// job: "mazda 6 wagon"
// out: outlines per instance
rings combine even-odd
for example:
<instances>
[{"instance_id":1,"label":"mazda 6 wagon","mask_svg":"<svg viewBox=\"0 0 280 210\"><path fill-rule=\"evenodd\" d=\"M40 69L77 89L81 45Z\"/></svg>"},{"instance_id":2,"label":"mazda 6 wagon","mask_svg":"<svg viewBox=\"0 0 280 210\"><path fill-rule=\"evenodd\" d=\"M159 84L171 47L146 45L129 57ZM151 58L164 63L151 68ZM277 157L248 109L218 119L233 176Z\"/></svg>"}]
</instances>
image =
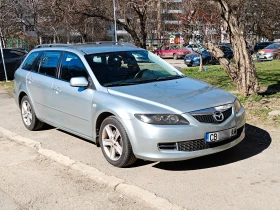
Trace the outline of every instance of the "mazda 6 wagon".
<instances>
[{"instance_id":1,"label":"mazda 6 wagon","mask_svg":"<svg viewBox=\"0 0 280 210\"><path fill-rule=\"evenodd\" d=\"M154 161L172 161L183 160L216 153L230 148L241 142L245 135L245 110L236 97L232 94L204 82L188 77L159 57L152 53L129 44L112 42L106 43L99 42L88 44L67 45L60 44L40 45L31 51L15 73L15 100L19 107L23 123L28 130L38 130L46 123L95 142L101 149L108 162L117 167L124 167L133 164L137 158Z\"/></svg>"}]
</instances>

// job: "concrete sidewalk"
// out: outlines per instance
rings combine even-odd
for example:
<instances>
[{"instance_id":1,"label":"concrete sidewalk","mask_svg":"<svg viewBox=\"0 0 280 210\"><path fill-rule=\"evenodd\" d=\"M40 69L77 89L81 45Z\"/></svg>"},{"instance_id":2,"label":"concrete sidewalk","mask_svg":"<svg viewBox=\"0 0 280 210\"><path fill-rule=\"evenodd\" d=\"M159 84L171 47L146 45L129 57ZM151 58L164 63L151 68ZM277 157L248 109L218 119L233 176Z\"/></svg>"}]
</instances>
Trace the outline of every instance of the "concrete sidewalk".
<instances>
[{"instance_id":1,"label":"concrete sidewalk","mask_svg":"<svg viewBox=\"0 0 280 210\"><path fill-rule=\"evenodd\" d=\"M35 209L46 210L52 209L53 210L71 209L75 210L104 209L112 210L121 209L134 209L132 210L152 209L148 204L137 198L128 196L113 190L109 187L95 182L84 175L76 171L62 166L39 154L30 148L17 144L11 141L0 133L0 210L31 210Z\"/></svg>"}]
</instances>

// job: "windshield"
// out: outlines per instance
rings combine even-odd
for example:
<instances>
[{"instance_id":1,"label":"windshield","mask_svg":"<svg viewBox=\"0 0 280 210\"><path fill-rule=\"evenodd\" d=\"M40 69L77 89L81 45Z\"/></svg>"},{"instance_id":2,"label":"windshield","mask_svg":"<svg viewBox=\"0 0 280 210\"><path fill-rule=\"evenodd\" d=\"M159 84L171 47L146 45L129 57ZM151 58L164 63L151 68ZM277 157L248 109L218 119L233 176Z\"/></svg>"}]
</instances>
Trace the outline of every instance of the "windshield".
<instances>
[{"instance_id":1,"label":"windshield","mask_svg":"<svg viewBox=\"0 0 280 210\"><path fill-rule=\"evenodd\" d=\"M272 44L268 46L264 49L276 49L280 47L280 44Z\"/></svg>"},{"instance_id":2,"label":"windshield","mask_svg":"<svg viewBox=\"0 0 280 210\"><path fill-rule=\"evenodd\" d=\"M152 82L166 80L176 79L184 77L183 75L178 72L175 68L169 65L160 58L152 53L144 50L138 50L134 51L127 51L113 52L84 55L97 79L101 85L107 87L128 85L132 85Z\"/></svg>"}]
</instances>

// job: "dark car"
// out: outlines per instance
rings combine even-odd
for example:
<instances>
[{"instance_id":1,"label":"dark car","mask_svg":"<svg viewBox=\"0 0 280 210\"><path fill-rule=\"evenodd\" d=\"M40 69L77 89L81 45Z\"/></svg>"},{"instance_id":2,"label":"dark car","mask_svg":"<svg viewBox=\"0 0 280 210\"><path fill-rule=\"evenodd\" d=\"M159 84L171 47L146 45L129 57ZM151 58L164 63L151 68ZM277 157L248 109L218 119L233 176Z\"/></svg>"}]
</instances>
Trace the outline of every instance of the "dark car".
<instances>
[{"instance_id":1,"label":"dark car","mask_svg":"<svg viewBox=\"0 0 280 210\"><path fill-rule=\"evenodd\" d=\"M14 74L16 70L24 59L27 54L27 51L23 49L15 48L5 48L3 49L5 68L6 66L6 71L8 79L9 80L13 80L14 78ZM5 80L5 75L3 61L1 53L0 54L0 80Z\"/></svg>"},{"instance_id":2,"label":"dark car","mask_svg":"<svg viewBox=\"0 0 280 210\"><path fill-rule=\"evenodd\" d=\"M198 53L191 53L193 54L186 55L184 59L184 63L188 66L190 67L193 66L199 66L200 64L200 57ZM219 63L217 59L213 56L211 54L208 50L206 50L202 52L202 61L203 65L211 64L214 65ZM223 45L219 45L219 47L224 53L226 58L231 59L233 58L233 52L231 48L227 46Z\"/></svg>"},{"instance_id":3,"label":"dark car","mask_svg":"<svg viewBox=\"0 0 280 210\"><path fill-rule=\"evenodd\" d=\"M267 42L262 42L256 43L256 45L254 47L254 51L257 52L261 49L263 49L269 45L274 43L270 41Z\"/></svg>"}]
</instances>

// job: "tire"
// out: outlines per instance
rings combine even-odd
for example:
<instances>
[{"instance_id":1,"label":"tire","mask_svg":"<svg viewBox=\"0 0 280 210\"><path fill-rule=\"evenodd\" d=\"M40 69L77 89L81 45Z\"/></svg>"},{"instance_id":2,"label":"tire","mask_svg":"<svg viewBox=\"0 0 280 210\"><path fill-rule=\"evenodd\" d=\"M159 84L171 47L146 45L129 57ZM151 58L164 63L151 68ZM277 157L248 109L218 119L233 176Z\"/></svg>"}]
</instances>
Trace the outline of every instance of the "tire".
<instances>
[{"instance_id":1,"label":"tire","mask_svg":"<svg viewBox=\"0 0 280 210\"><path fill-rule=\"evenodd\" d=\"M209 65L210 63L209 59L205 59L207 60L203 61L203 65Z\"/></svg>"},{"instance_id":2,"label":"tire","mask_svg":"<svg viewBox=\"0 0 280 210\"><path fill-rule=\"evenodd\" d=\"M173 54L173 59L176 60L178 59L178 56L175 54Z\"/></svg>"},{"instance_id":3,"label":"tire","mask_svg":"<svg viewBox=\"0 0 280 210\"><path fill-rule=\"evenodd\" d=\"M114 166L119 167L125 167L133 164L137 159L134 154L127 134L124 128L118 119L114 116L110 116L107 118L102 122L101 127L99 133L99 143L103 154L107 161ZM110 139L108 132L112 134ZM105 143L106 145L103 144Z\"/></svg>"},{"instance_id":4,"label":"tire","mask_svg":"<svg viewBox=\"0 0 280 210\"><path fill-rule=\"evenodd\" d=\"M33 107L28 96L24 96L21 101L21 107L20 105L21 112L21 116L23 123L28 130L34 131L39 130L43 127L44 123L42 122L37 118Z\"/></svg>"}]
</instances>

